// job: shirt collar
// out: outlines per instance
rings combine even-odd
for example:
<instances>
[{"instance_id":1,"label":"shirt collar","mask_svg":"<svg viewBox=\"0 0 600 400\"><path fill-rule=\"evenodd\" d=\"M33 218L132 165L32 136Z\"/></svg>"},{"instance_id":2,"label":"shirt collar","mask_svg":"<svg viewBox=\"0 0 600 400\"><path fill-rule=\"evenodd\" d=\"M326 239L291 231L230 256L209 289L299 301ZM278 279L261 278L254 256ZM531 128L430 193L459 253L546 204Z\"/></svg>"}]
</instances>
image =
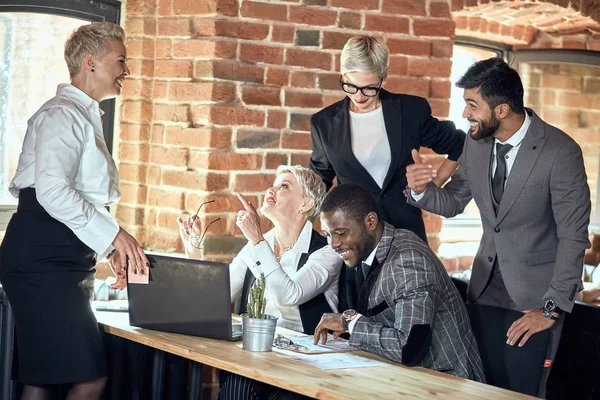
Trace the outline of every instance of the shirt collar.
<instances>
[{"instance_id":1,"label":"shirt collar","mask_svg":"<svg viewBox=\"0 0 600 400\"><path fill-rule=\"evenodd\" d=\"M307 221L304 226L296 242L291 250L296 250L303 253L308 253L310 245L311 237L312 233L313 225L310 221ZM265 233L265 238L271 247L274 248L274 244L275 228L272 228L266 235Z\"/></svg>"},{"instance_id":2,"label":"shirt collar","mask_svg":"<svg viewBox=\"0 0 600 400\"><path fill-rule=\"evenodd\" d=\"M524 112L525 116L524 121L522 125L517 132L510 137L506 142L502 142L495 138L495 143L505 144L509 144L514 148L520 145L521 142L523 141L531 123L532 119L527 112Z\"/></svg>"},{"instance_id":3,"label":"shirt collar","mask_svg":"<svg viewBox=\"0 0 600 400\"><path fill-rule=\"evenodd\" d=\"M99 108L99 103L84 92L78 88L70 84L63 83L65 84L59 84L57 90L57 96L61 95L67 97L72 100L83 106L84 108L89 109L101 116L105 113Z\"/></svg>"},{"instance_id":4,"label":"shirt collar","mask_svg":"<svg viewBox=\"0 0 600 400\"><path fill-rule=\"evenodd\" d=\"M379 242L377 245L370 254L364 262L366 264L369 266L371 266L374 260L377 250L379 246Z\"/></svg>"}]
</instances>

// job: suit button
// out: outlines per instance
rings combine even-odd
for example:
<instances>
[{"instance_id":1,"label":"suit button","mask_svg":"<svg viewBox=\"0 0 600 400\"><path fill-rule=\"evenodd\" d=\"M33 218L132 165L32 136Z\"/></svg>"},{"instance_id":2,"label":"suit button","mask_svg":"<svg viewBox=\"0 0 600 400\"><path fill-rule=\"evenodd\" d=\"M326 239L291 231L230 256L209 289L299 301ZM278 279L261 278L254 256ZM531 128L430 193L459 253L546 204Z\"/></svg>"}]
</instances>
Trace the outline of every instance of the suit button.
<instances>
[{"instance_id":1,"label":"suit button","mask_svg":"<svg viewBox=\"0 0 600 400\"><path fill-rule=\"evenodd\" d=\"M500 232L500 228L499 227L495 227L494 230L496 233Z\"/></svg>"},{"instance_id":2,"label":"suit button","mask_svg":"<svg viewBox=\"0 0 600 400\"><path fill-rule=\"evenodd\" d=\"M493 261L493 259L490 255L490 257L488 257L488 261L491 262Z\"/></svg>"}]
</instances>

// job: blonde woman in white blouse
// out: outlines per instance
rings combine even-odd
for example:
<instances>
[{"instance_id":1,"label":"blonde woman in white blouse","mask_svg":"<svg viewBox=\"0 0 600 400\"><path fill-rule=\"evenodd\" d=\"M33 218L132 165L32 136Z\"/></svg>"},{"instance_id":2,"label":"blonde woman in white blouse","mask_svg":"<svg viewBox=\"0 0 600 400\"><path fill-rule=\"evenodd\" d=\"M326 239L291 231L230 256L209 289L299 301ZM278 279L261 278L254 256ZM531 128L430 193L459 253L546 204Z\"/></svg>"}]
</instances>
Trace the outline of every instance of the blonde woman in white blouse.
<instances>
[{"instance_id":1,"label":"blonde woman in white blouse","mask_svg":"<svg viewBox=\"0 0 600 400\"><path fill-rule=\"evenodd\" d=\"M108 256L111 267L121 275L127 261L136 273L144 273L148 261L139 243L123 229L104 207L120 199L119 180L115 164L104 142L99 102L119 95L124 81L129 74L126 62L125 33L121 27L106 21L82 26L71 35L65 45L65 57L72 83L59 85L55 96L43 105L29 120L16 174L10 185L10 193L19 198L18 209L10 221L0 249L0 280L11 304L15 316L18 351L18 378L24 385L22 399L46 399L52 397L51 385L68 383L72 384L67 395L69 399L100 399L106 382L107 370L101 335L89 303L91 292L88 288L94 277L96 262Z\"/></svg>"}]
</instances>

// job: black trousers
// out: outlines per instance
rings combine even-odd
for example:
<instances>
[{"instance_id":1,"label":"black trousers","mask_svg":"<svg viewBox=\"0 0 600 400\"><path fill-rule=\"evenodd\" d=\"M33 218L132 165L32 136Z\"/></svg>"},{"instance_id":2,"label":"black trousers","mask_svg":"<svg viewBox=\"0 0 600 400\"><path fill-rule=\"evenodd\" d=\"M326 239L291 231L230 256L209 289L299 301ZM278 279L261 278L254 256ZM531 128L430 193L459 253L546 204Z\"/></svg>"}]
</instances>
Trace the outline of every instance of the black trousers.
<instances>
[{"instance_id":1,"label":"black trousers","mask_svg":"<svg viewBox=\"0 0 600 400\"><path fill-rule=\"evenodd\" d=\"M310 399L308 397L266 384L255 380L224 371L220 371L220 389L218 397L219 400L299 400Z\"/></svg>"}]
</instances>

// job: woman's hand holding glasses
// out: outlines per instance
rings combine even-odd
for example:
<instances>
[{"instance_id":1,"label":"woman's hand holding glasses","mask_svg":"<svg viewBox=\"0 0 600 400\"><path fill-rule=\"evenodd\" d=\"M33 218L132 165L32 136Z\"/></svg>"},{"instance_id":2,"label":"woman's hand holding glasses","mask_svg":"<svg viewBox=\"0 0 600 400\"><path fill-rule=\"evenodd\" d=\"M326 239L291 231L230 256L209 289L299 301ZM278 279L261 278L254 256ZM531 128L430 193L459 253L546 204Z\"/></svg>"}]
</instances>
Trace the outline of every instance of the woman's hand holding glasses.
<instances>
[{"instance_id":1,"label":"woman's hand holding glasses","mask_svg":"<svg viewBox=\"0 0 600 400\"><path fill-rule=\"evenodd\" d=\"M193 216L186 218L179 217L177 220L179 226L180 236L184 244L187 257L199 259L201 255L200 251L203 249L203 244L204 238L209 227L214 223L221 219L217 218L208 224L202 232L200 221L198 215L203 205L214 202L213 200L202 203L199 207L197 211Z\"/></svg>"}]
</instances>

